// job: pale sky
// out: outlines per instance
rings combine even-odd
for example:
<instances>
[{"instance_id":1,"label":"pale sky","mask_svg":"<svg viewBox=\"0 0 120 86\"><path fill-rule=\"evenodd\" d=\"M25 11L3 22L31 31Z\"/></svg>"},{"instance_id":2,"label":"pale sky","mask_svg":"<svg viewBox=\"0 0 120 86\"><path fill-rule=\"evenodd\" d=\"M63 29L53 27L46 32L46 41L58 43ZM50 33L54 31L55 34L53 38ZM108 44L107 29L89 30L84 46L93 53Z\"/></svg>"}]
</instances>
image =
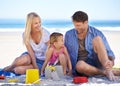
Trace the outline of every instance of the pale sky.
<instances>
[{"instance_id":1,"label":"pale sky","mask_svg":"<svg viewBox=\"0 0 120 86\"><path fill-rule=\"evenodd\" d=\"M26 15L30 12L35 12L39 14L42 19L71 19L71 17L73 14L75 12L79 10L86 12L91 20L120 20L120 0L0 0L0 18L5 19L5 18L16 19L26 19Z\"/></svg>"}]
</instances>

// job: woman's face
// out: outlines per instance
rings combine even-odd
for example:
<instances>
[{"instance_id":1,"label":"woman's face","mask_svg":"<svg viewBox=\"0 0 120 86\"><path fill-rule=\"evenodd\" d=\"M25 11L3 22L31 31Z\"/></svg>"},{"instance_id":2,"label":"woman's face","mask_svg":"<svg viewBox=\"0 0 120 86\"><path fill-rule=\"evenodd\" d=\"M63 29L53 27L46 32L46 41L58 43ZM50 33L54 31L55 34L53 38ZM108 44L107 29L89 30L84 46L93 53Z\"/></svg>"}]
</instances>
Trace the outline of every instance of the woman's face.
<instances>
[{"instance_id":1,"label":"woman's face","mask_svg":"<svg viewBox=\"0 0 120 86\"><path fill-rule=\"evenodd\" d=\"M41 21L39 17L34 17L36 18L33 18L31 29L32 32L40 31L41 23Z\"/></svg>"}]
</instances>

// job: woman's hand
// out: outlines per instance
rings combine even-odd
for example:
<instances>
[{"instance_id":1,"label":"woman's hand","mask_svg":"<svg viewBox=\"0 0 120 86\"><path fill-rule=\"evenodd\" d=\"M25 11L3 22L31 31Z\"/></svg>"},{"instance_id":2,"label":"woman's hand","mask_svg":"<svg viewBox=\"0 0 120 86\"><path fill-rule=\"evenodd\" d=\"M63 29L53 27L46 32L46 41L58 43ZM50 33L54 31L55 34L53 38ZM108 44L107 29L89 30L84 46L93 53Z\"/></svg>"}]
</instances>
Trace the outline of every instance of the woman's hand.
<instances>
[{"instance_id":1,"label":"woman's hand","mask_svg":"<svg viewBox=\"0 0 120 86\"><path fill-rule=\"evenodd\" d=\"M36 65L35 64L34 69L38 69L40 68Z\"/></svg>"}]
</instances>

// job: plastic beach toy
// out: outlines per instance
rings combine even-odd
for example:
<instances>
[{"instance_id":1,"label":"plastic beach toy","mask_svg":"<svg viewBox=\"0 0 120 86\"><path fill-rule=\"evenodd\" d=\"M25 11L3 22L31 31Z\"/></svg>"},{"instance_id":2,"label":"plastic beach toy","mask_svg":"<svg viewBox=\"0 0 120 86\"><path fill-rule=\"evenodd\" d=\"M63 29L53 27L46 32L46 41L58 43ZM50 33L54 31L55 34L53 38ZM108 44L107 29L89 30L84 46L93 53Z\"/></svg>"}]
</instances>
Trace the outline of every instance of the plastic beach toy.
<instances>
[{"instance_id":1,"label":"plastic beach toy","mask_svg":"<svg viewBox=\"0 0 120 86\"><path fill-rule=\"evenodd\" d=\"M8 81L9 83L18 82L20 80L16 79L9 79Z\"/></svg>"},{"instance_id":2,"label":"plastic beach toy","mask_svg":"<svg viewBox=\"0 0 120 86\"><path fill-rule=\"evenodd\" d=\"M88 82L88 78L83 76L81 77L74 77L73 79L73 83L77 84L81 83L85 83Z\"/></svg>"},{"instance_id":3,"label":"plastic beach toy","mask_svg":"<svg viewBox=\"0 0 120 86\"><path fill-rule=\"evenodd\" d=\"M39 71L38 69L27 69L26 72L26 79L25 83L28 84L32 84L32 83L36 84L40 84L40 80ZM37 82L36 83L36 81L37 81Z\"/></svg>"},{"instance_id":4,"label":"plastic beach toy","mask_svg":"<svg viewBox=\"0 0 120 86\"><path fill-rule=\"evenodd\" d=\"M0 76L0 79L5 79L5 76Z\"/></svg>"}]
</instances>

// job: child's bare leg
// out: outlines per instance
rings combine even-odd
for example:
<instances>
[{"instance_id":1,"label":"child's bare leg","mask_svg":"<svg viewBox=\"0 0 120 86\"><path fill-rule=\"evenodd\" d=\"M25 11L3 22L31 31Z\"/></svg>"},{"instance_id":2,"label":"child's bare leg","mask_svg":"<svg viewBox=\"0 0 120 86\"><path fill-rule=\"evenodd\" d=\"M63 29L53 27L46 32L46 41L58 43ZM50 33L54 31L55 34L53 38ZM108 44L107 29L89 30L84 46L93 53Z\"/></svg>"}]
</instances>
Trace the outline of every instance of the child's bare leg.
<instances>
[{"instance_id":1,"label":"child's bare leg","mask_svg":"<svg viewBox=\"0 0 120 86\"><path fill-rule=\"evenodd\" d=\"M66 59L64 54L60 54L59 57L60 64L61 64L63 68L63 72L65 76L66 74L66 69L67 65L66 67L67 63L66 65Z\"/></svg>"}]
</instances>

